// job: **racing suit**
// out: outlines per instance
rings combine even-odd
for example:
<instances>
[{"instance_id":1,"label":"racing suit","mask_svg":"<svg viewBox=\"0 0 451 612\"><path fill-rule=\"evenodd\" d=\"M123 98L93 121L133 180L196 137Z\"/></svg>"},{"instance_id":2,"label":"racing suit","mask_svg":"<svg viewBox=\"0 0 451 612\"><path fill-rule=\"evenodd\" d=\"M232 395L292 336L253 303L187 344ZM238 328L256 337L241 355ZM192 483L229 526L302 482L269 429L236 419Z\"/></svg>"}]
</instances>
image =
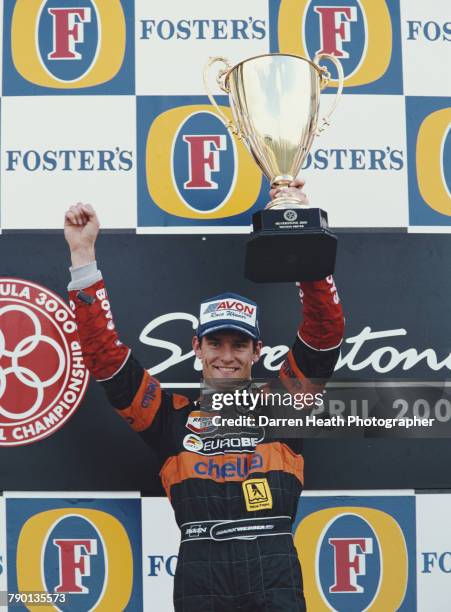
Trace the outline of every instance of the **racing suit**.
<instances>
[{"instance_id":1,"label":"racing suit","mask_svg":"<svg viewBox=\"0 0 451 612\"><path fill-rule=\"evenodd\" d=\"M303 463L299 439L265 439L265 430L244 430L230 434L213 425L211 412L184 396L163 390L158 381L141 366L127 347L121 343L116 332L105 287L99 271L77 278L69 285L71 305L75 312L85 362L94 377L104 388L113 407L146 442L158 451L163 463L160 474L165 491L172 504L182 535L174 586L175 611L218 612L232 610L253 611L259 610L292 612L305 610L301 571L291 532L303 483ZM304 320L278 376L288 389L294 380L305 391L319 389L309 379L327 379L333 372L343 334L343 314L332 277L321 281L301 283L300 295L303 300Z\"/></svg>"}]
</instances>

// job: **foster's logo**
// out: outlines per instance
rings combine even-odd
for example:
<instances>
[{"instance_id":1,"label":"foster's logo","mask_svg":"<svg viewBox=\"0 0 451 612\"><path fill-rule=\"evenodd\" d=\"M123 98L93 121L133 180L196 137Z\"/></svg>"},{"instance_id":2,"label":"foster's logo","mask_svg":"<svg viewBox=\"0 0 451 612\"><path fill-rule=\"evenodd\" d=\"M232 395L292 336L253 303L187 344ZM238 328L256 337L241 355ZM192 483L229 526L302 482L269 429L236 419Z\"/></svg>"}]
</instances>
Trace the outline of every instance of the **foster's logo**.
<instances>
[{"instance_id":1,"label":"foster's logo","mask_svg":"<svg viewBox=\"0 0 451 612\"><path fill-rule=\"evenodd\" d=\"M10 85L13 90L16 78L20 77L27 82L36 86L55 89L77 89L96 86L113 80L121 70L127 50L127 29L124 11L128 13L131 7L125 8L120 0L71 0L65 3L55 0L17 0L13 8L7 6L5 13L7 36L11 36L11 44L5 56L5 84L8 93L33 93L33 91L8 90Z\"/></svg>"},{"instance_id":2,"label":"foster's logo","mask_svg":"<svg viewBox=\"0 0 451 612\"><path fill-rule=\"evenodd\" d=\"M351 593L360 596L352 598L357 608L364 609L368 607L377 591L381 570L380 547L377 535L368 523L358 516L348 514L344 514L335 519L324 533L319 548L319 561L324 563L326 570L319 576L322 593L333 607L339 607L340 594Z\"/></svg>"},{"instance_id":3,"label":"foster's logo","mask_svg":"<svg viewBox=\"0 0 451 612\"><path fill-rule=\"evenodd\" d=\"M95 5L89 6L61 7L50 1L43 5L38 16L38 32L37 36L39 59L48 73L59 80L68 82L79 80L90 71L97 55L101 44L100 25Z\"/></svg>"},{"instance_id":4,"label":"foster's logo","mask_svg":"<svg viewBox=\"0 0 451 612\"><path fill-rule=\"evenodd\" d=\"M366 43L365 18L360 3L352 1L348 1L340 3L334 3L334 6L327 6L327 3L321 2L310 3L304 18L304 34L308 53L311 58L318 52L331 54L340 59L347 81L353 76L364 59L366 54Z\"/></svg>"},{"instance_id":5,"label":"foster's logo","mask_svg":"<svg viewBox=\"0 0 451 612\"><path fill-rule=\"evenodd\" d=\"M366 507L331 507L313 512L301 521L296 530L295 539L305 578L305 590L308 608L320 612L331 610L344 610L351 612L373 609L409 611L414 592L412 560L409 560L406 536L414 535L414 513L410 505L411 499L405 501L409 506L407 511L408 521L402 520L408 531L404 533L399 522L391 515L379 509ZM412 575L409 579L409 569Z\"/></svg>"},{"instance_id":6,"label":"foster's logo","mask_svg":"<svg viewBox=\"0 0 451 612\"><path fill-rule=\"evenodd\" d=\"M106 560L104 547L99 533L95 526L81 516L66 516L55 523L43 544L44 567L49 568L46 574L46 582L50 592L89 595L86 599L86 605L94 605L99 598L103 584L103 578L106 572ZM78 531L84 534L77 537L67 538L68 532L76 533Z\"/></svg>"},{"instance_id":7,"label":"foster's logo","mask_svg":"<svg viewBox=\"0 0 451 612\"><path fill-rule=\"evenodd\" d=\"M250 211L259 197L262 185L262 176L243 144L233 139L220 118L213 113L210 104L183 104L186 98L163 100L162 104L171 104L170 108L159 112L161 105L156 105L154 100L142 96L138 100L138 154L141 165L138 169L139 189L139 225L167 226L176 225L218 225L241 225L250 225ZM221 106L222 110L231 118L230 107Z\"/></svg>"},{"instance_id":8,"label":"foster's logo","mask_svg":"<svg viewBox=\"0 0 451 612\"><path fill-rule=\"evenodd\" d=\"M420 128L418 135L416 156L419 187L422 197L429 206L438 212L451 217L451 108L445 108L434 112L425 119Z\"/></svg>"},{"instance_id":9,"label":"foster's logo","mask_svg":"<svg viewBox=\"0 0 451 612\"><path fill-rule=\"evenodd\" d=\"M451 225L451 110L448 98L422 98L411 97L406 99L409 187L410 224L422 226L436 225L438 226Z\"/></svg>"},{"instance_id":10,"label":"foster's logo","mask_svg":"<svg viewBox=\"0 0 451 612\"><path fill-rule=\"evenodd\" d=\"M65 603L58 603L58 609L79 611L86 610L124 610L133 609L141 587L140 576L135 576L134 565L139 557L139 543L137 527L140 514L138 500L118 500L102 503L106 506L110 503L119 516L126 516L129 532L120 520L108 512L90 507L81 507L78 499L70 507L53 507L61 505L58 500L19 499L8 501L8 508L16 518L15 524L8 535L10 552L16 560L15 568L16 574L11 574L11 584L19 591L43 591L65 595ZM138 547L138 556L132 549L129 534L134 539L134 545ZM39 507L48 509L35 512Z\"/></svg>"},{"instance_id":11,"label":"foster's logo","mask_svg":"<svg viewBox=\"0 0 451 612\"><path fill-rule=\"evenodd\" d=\"M210 212L222 207L229 197L235 179L236 154L234 142L218 117L212 113L206 112L195 112L184 121L174 139L172 167L174 174L174 183L180 197L188 207L198 212Z\"/></svg>"},{"instance_id":12,"label":"foster's logo","mask_svg":"<svg viewBox=\"0 0 451 612\"><path fill-rule=\"evenodd\" d=\"M313 58L318 53L329 53L340 59L344 70L346 88L363 87L362 93L368 92L401 93L401 57L399 35L399 11L394 10L397 2L387 3L382 0L300 0L282 0L271 3L272 18L277 25L277 41L273 40L272 49ZM330 64L331 75L335 74L334 66Z\"/></svg>"}]
</instances>

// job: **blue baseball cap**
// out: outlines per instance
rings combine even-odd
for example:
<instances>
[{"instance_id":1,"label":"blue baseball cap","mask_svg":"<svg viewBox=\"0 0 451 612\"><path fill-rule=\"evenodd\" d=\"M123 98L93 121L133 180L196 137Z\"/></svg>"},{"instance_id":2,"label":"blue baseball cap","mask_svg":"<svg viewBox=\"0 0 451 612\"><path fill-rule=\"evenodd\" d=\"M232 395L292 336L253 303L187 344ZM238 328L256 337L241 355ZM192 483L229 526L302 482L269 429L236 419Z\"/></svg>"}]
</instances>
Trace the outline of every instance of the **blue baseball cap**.
<instances>
[{"instance_id":1,"label":"blue baseball cap","mask_svg":"<svg viewBox=\"0 0 451 612\"><path fill-rule=\"evenodd\" d=\"M228 292L203 300L200 306L199 324L196 335L200 338L211 332L228 329L236 330L245 334L256 340L260 340L259 315L259 310L258 306L254 301L234 293Z\"/></svg>"}]
</instances>

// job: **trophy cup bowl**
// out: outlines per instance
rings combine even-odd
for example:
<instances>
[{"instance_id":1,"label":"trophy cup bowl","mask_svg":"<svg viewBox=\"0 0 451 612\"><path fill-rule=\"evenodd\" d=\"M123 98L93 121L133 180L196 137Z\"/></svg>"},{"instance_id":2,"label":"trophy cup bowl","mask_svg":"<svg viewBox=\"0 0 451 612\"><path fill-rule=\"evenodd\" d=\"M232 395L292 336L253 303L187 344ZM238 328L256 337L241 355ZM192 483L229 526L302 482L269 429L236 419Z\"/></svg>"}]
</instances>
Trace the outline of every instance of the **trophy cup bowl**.
<instances>
[{"instance_id":1,"label":"trophy cup bowl","mask_svg":"<svg viewBox=\"0 0 451 612\"><path fill-rule=\"evenodd\" d=\"M262 210L253 215L253 232L247 245L245 269L245 277L256 282L278 282L321 279L334 272L337 240L328 227L327 213L321 209L307 207L303 195L288 186L297 176L315 138L325 129L342 93L344 76L341 64L333 55L319 54L312 61L299 56L287 54L265 54L247 59L232 66L227 59L220 57L210 58L204 70L204 84L210 101L226 125L237 138L241 139L257 164L268 179L272 188L279 188L277 196ZM318 64L323 58L333 62L338 72L338 87L332 108L318 126L320 94L332 78L327 68ZM223 68L217 73L217 81L221 89L228 94L234 122L230 121L220 109L209 89L207 80L210 68L214 63L223 63Z\"/></svg>"}]
</instances>

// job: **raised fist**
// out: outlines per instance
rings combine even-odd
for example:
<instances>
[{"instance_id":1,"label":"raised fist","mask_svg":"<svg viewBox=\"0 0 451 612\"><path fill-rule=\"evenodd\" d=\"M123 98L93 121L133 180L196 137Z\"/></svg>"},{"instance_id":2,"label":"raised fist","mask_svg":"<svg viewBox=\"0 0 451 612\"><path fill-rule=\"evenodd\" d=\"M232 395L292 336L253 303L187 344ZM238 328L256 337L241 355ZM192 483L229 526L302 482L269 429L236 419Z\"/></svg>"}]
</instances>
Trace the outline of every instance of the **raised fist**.
<instances>
[{"instance_id":1,"label":"raised fist","mask_svg":"<svg viewBox=\"0 0 451 612\"><path fill-rule=\"evenodd\" d=\"M69 208L65 214L64 223L64 232L65 238L70 248L73 266L82 266L95 260L95 244L100 226L97 216L92 206L88 204L77 203Z\"/></svg>"}]
</instances>

